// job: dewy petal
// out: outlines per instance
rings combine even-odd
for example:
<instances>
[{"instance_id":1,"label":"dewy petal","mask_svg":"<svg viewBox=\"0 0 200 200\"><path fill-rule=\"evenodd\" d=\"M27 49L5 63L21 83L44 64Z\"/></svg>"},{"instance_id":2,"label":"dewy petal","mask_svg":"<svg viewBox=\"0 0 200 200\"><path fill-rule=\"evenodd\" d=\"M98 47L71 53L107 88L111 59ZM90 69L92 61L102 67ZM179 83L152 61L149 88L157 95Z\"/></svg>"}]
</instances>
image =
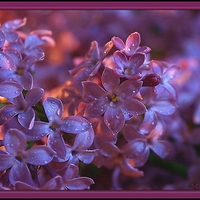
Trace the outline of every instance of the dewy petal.
<instances>
[{"instance_id":1,"label":"dewy petal","mask_svg":"<svg viewBox=\"0 0 200 200\"><path fill-rule=\"evenodd\" d=\"M89 97L94 100L99 99L101 99L104 94L105 94L105 90L103 90L100 86L93 82L88 81L84 81L82 82L83 88L83 90L85 94Z\"/></svg>"},{"instance_id":2,"label":"dewy petal","mask_svg":"<svg viewBox=\"0 0 200 200\"><path fill-rule=\"evenodd\" d=\"M113 43L114 42L110 41L106 43L101 50L100 55L101 60L103 60L112 48L113 47Z\"/></svg>"},{"instance_id":3,"label":"dewy petal","mask_svg":"<svg viewBox=\"0 0 200 200\"><path fill-rule=\"evenodd\" d=\"M168 155L170 150L170 146L169 142L162 140L155 140L151 146L150 148L160 157L163 159Z\"/></svg>"},{"instance_id":4,"label":"dewy petal","mask_svg":"<svg viewBox=\"0 0 200 200\"><path fill-rule=\"evenodd\" d=\"M11 154L15 155L24 151L25 151L27 143L26 144L26 139L22 132L20 130L16 129L12 128L14 129L9 129L6 133L3 140L4 145L7 151Z\"/></svg>"},{"instance_id":5,"label":"dewy petal","mask_svg":"<svg viewBox=\"0 0 200 200\"><path fill-rule=\"evenodd\" d=\"M180 70L180 66L176 65L173 65L169 67L164 73L162 77L162 80L165 82L171 81L176 78L179 74L178 73L179 68Z\"/></svg>"},{"instance_id":6,"label":"dewy petal","mask_svg":"<svg viewBox=\"0 0 200 200\"><path fill-rule=\"evenodd\" d=\"M55 151L53 151L50 147L43 145L37 145L39 146L31 147L33 148L27 150L26 153L25 162L26 162L33 165L43 165L47 164L53 159L55 155Z\"/></svg>"},{"instance_id":7,"label":"dewy petal","mask_svg":"<svg viewBox=\"0 0 200 200\"><path fill-rule=\"evenodd\" d=\"M93 128L91 128L85 132L80 133L76 135L73 145L73 147L71 148L76 149L76 151L87 149L91 146L94 140L94 133Z\"/></svg>"},{"instance_id":8,"label":"dewy petal","mask_svg":"<svg viewBox=\"0 0 200 200\"><path fill-rule=\"evenodd\" d=\"M44 89L40 88L33 88L27 92L25 97L26 103L27 101L27 106L30 107L34 106L34 105L40 101L44 93Z\"/></svg>"},{"instance_id":9,"label":"dewy petal","mask_svg":"<svg viewBox=\"0 0 200 200\"><path fill-rule=\"evenodd\" d=\"M23 89L21 85L17 83L13 82L6 81L1 83L0 84L0 96L7 98L14 98L18 96L21 92Z\"/></svg>"},{"instance_id":10,"label":"dewy petal","mask_svg":"<svg viewBox=\"0 0 200 200\"><path fill-rule=\"evenodd\" d=\"M120 97L124 99L127 98L125 99L133 98L139 91L142 85L142 82L138 80L125 80L127 81L122 82L119 87L118 90L117 94L121 96Z\"/></svg>"},{"instance_id":11,"label":"dewy petal","mask_svg":"<svg viewBox=\"0 0 200 200\"><path fill-rule=\"evenodd\" d=\"M12 58L9 54L2 51L0 53L0 60L1 66L0 64L1 68L2 68L15 71L16 67L14 62Z\"/></svg>"},{"instance_id":12,"label":"dewy petal","mask_svg":"<svg viewBox=\"0 0 200 200\"><path fill-rule=\"evenodd\" d=\"M19 36L16 31L11 30L9 31L4 31L4 36L5 34L6 40L7 40L12 43L12 42L16 42L19 38Z\"/></svg>"},{"instance_id":13,"label":"dewy petal","mask_svg":"<svg viewBox=\"0 0 200 200\"><path fill-rule=\"evenodd\" d=\"M17 110L16 106L10 105L8 105L0 109L0 125L4 124L6 122L15 116L19 113L18 108Z\"/></svg>"},{"instance_id":14,"label":"dewy petal","mask_svg":"<svg viewBox=\"0 0 200 200\"><path fill-rule=\"evenodd\" d=\"M88 104L85 110L84 115L84 116L93 117L98 117L102 115L105 111L107 106L104 101L96 100L98 101L95 101L91 103Z\"/></svg>"},{"instance_id":15,"label":"dewy petal","mask_svg":"<svg viewBox=\"0 0 200 200\"><path fill-rule=\"evenodd\" d=\"M9 154L8 153L3 151L4 150L0 150L0 171L6 170L7 169L11 167L12 165L13 167L13 165L15 161L14 162L14 157Z\"/></svg>"},{"instance_id":16,"label":"dewy petal","mask_svg":"<svg viewBox=\"0 0 200 200\"><path fill-rule=\"evenodd\" d=\"M153 106L152 105L150 109L161 114L166 115L170 115L174 113L177 108L176 104L175 104L176 102L172 100L164 100L160 101L157 101Z\"/></svg>"},{"instance_id":17,"label":"dewy petal","mask_svg":"<svg viewBox=\"0 0 200 200\"><path fill-rule=\"evenodd\" d=\"M127 111L125 112L131 115L139 115L144 114L147 110L144 104L138 100L136 99L125 99L123 102L123 110Z\"/></svg>"},{"instance_id":18,"label":"dewy petal","mask_svg":"<svg viewBox=\"0 0 200 200\"><path fill-rule=\"evenodd\" d=\"M68 165L67 168L63 168L62 173L61 171L63 180L65 182L68 180L70 180L78 176L79 169L78 166L75 165L71 163L71 164Z\"/></svg>"},{"instance_id":19,"label":"dewy petal","mask_svg":"<svg viewBox=\"0 0 200 200\"><path fill-rule=\"evenodd\" d=\"M31 108L29 108L24 111L19 113L18 116L18 120L20 124L24 127L28 129L32 129L33 125L34 125L35 117L35 113L33 109Z\"/></svg>"},{"instance_id":20,"label":"dewy petal","mask_svg":"<svg viewBox=\"0 0 200 200\"><path fill-rule=\"evenodd\" d=\"M64 108L63 107L63 103L59 99L51 97L47 97L47 99L43 101L43 103L45 111L46 114L48 119L50 120L48 121L53 121L51 120L55 119L55 116L58 116L60 119L62 116Z\"/></svg>"},{"instance_id":21,"label":"dewy petal","mask_svg":"<svg viewBox=\"0 0 200 200\"><path fill-rule=\"evenodd\" d=\"M21 53L17 50L13 48L9 48L11 47L7 48L3 51L9 54L12 58L16 66L18 66L22 63L20 63L22 59L22 57Z\"/></svg>"},{"instance_id":22,"label":"dewy petal","mask_svg":"<svg viewBox=\"0 0 200 200\"><path fill-rule=\"evenodd\" d=\"M140 133L145 134L147 134L151 132L156 126L158 119L156 114L154 114L156 113L150 110L147 110L147 111L144 116L144 118L141 124L140 123L139 131L140 129Z\"/></svg>"},{"instance_id":23,"label":"dewy petal","mask_svg":"<svg viewBox=\"0 0 200 200\"><path fill-rule=\"evenodd\" d=\"M94 182L91 178L85 177L78 177L80 178L75 178L71 180L67 181L66 185L65 186L70 190L83 190L88 189L88 187L92 184L94 184Z\"/></svg>"},{"instance_id":24,"label":"dewy petal","mask_svg":"<svg viewBox=\"0 0 200 200\"><path fill-rule=\"evenodd\" d=\"M62 126L60 127L61 131L63 131L69 133L75 134L80 133L87 131L92 128L92 126L90 122L86 119L82 117L78 116L71 116L67 117L62 120L63 122Z\"/></svg>"},{"instance_id":25,"label":"dewy petal","mask_svg":"<svg viewBox=\"0 0 200 200\"><path fill-rule=\"evenodd\" d=\"M130 34L126 40L126 41L125 45L126 43L125 50L125 54L129 56L133 55L133 54L139 46L141 42L141 38L139 33L137 32L133 32L135 33Z\"/></svg>"},{"instance_id":26,"label":"dewy petal","mask_svg":"<svg viewBox=\"0 0 200 200\"><path fill-rule=\"evenodd\" d=\"M24 182L31 185L33 184L33 180L32 179L31 174L26 164L22 162L19 162L13 166L10 171L9 175L9 179L11 184L14 185L16 181L19 181Z\"/></svg>"},{"instance_id":27,"label":"dewy petal","mask_svg":"<svg viewBox=\"0 0 200 200\"><path fill-rule=\"evenodd\" d=\"M115 108L110 107L108 106L104 114L104 121L105 123L108 127L109 128L114 132L112 133L118 133L123 127L125 123L125 119L123 114L121 110L121 109L115 107Z\"/></svg>"},{"instance_id":28,"label":"dewy petal","mask_svg":"<svg viewBox=\"0 0 200 200\"><path fill-rule=\"evenodd\" d=\"M65 142L63 138L60 133L56 132L54 132L50 134L48 138L48 143L47 141L48 146L50 146L56 153L56 157L60 158L64 160L66 157L66 153L67 153L66 151Z\"/></svg>"},{"instance_id":29,"label":"dewy petal","mask_svg":"<svg viewBox=\"0 0 200 200\"><path fill-rule=\"evenodd\" d=\"M138 138L133 140L132 140L125 144L121 149L123 153L123 155L127 158L134 158L139 156L145 151L147 144L146 139Z\"/></svg>"},{"instance_id":30,"label":"dewy petal","mask_svg":"<svg viewBox=\"0 0 200 200\"><path fill-rule=\"evenodd\" d=\"M0 82L2 82L8 80L10 81L11 80L15 79L16 75L14 71L2 68L0 68Z\"/></svg>"},{"instance_id":31,"label":"dewy petal","mask_svg":"<svg viewBox=\"0 0 200 200\"><path fill-rule=\"evenodd\" d=\"M123 41L118 37L115 37L115 36L111 38L111 40L116 47L117 48L120 50L123 50L125 47L125 45Z\"/></svg>"},{"instance_id":32,"label":"dewy petal","mask_svg":"<svg viewBox=\"0 0 200 200\"><path fill-rule=\"evenodd\" d=\"M102 83L104 87L107 91L113 92L116 88L117 87L119 86L120 82L120 78L117 76L116 75L112 69L106 67L103 72L102 75L101 80L102 78Z\"/></svg>"}]
</instances>

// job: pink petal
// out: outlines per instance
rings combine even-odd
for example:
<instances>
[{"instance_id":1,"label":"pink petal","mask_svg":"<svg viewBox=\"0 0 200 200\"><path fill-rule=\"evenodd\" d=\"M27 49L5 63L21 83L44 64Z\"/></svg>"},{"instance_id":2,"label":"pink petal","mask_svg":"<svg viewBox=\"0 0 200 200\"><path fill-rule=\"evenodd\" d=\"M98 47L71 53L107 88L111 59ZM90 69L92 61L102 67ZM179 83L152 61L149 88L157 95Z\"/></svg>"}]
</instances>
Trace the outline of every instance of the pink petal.
<instances>
[{"instance_id":1,"label":"pink petal","mask_svg":"<svg viewBox=\"0 0 200 200\"><path fill-rule=\"evenodd\" d=\"M125 50L126 55L130 56L133 55L133 54L139 46L141 42L141 38L139 33L137 32L133 32L135 33L130 34L128 37L126 41L126 45Z\"/></svg>"},{"instance_id":2,"label":"pink petal","mask_svg":"<svg viewBox=\"0 0 200 200\"><path fill-rule=\"evenodd\" d=\"M123 41L118 37L115 37L115 36L111 38L111 40L116 47L117 48L120 50L123 50L125 47L125 45Z\"/></svg>"}]
</instances>

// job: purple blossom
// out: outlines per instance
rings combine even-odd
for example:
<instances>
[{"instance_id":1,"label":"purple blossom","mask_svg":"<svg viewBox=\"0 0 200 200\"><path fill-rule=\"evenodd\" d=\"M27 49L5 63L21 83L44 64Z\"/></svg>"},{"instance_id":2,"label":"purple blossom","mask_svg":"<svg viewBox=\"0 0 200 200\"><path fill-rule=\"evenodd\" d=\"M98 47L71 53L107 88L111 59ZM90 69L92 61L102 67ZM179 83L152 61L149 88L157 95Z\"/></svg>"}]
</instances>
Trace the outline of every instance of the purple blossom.
<instances>
[{"instance_id":1,"label":"purple blossom","mask_svg":"<svg viewBox=\"0 0 200 200\"><path fill-rule=\"evenodd\" d=\"M42 88L33 88L27 92L24 99L22 92L16 97L14 98L11 97L7 99L12 103L0 109L0 125L4 124L6 122L16 116L17 116L19 123L24 127L28 129L30 129L33 127L35 119L35 113L33 108L31 107L33 106L37 103L39 102L43 95L44 91ZM2 84L1 82L0 86Z\"/></svg>"},{"instance_id":2,"label":"purple blossom","mask_svg":"<svg viewBox=\"0 0 200 200\"><path fill-rule=\"evenodd\" d=\"M50 162L53 158L55 154L55 153L52 149L48 147L43 145L39 145L30 149L26 150L26 140L23 134L20 130L14 129L9 129L6 133L3 140L4 145L6 149L6 151L1 150L0 153L1 154L0 159L0 171L6 170L7 169L11 167L11 169L9 173L9 179L10 183L14 185L16 181L20 181L25 182L29 184L33 184L30 172L26 163L28 163L32 165L44 165Z\"/></svg>"},{"instance_id":3,"label":"purple blossom","mask_svg":"<svg viewBox=\"0 0 200 200\"><path fill-rule=\"evenodd\" d=\"M115 46L121 51L125 53L127 56L131 56L138 52L144 53L146 54L150 52L152 50L149 47L145 46L140 47L141 39L140 34L137 32L135 32L131 34L127 37L125 44L119 37L112 37L111 41L112 41Z\"/></svg>"},{"instance_id":4,"label":"purple blossom","mask_svg":"<svg viewBox=\"0 0 200 200\"><path fill-rule=\"evenodd\" d=\"M94 76L98 71L100 67L101 66L104 59L109 52L113 46L113 43L110 41L105 44L101 50L100 51L98 43L97 41L93 41L87 55L87 59L86 59L82 62L75 68L71 70L70 71L71 75L76 75L74 74L78 72L77 71L83 68L85 68L84 70L87 76Z\"/></svg>"},{"instance_id":5,"label":"purple blossom","mask_svg":"<svg viewBox=\"0 0 200 200\"><path fill-rule=\"evenodd\" d=\"M69 159L69 155L67 151L66 150L66 145L61 133L61 131L66 133L77 134L77 138L81 140L86 136L88 144L90 144L93 140L93 132L91 124L89 121L82 117L76 116L69 116L65 118L62 119L62 115L64 111L62 102L59 99L51 97L49 97L43 102L44 106L44 109L47 117L49 121L49 129L48 127L49 133L48 140L47 144L56 152L57 152L57 157L66 160L64 159Z\"/></svg>"},{"instance_id":6,"label":"purple blossom","mask_svg":"<svg viewBox=\"0 0 200 200\"><path fill-rule=\"evenodd\" d=\"M129 119L135 115L140 115L146 112L146 109L143 103L136 98L136 94L139 92L142 82L134 80L127 80L120 84L120 78L115 75L111 69L105 68L102 74L102 83L105 89L93 82L87 81L83 82L83 86L84 92L87 97L91 99L91 102L87 106L85 110L84 116L91 117L98 117L104 114L104 122L114 133L118 133L123 127L125 123L125 120Z\"/></svg>"}]
</instances>

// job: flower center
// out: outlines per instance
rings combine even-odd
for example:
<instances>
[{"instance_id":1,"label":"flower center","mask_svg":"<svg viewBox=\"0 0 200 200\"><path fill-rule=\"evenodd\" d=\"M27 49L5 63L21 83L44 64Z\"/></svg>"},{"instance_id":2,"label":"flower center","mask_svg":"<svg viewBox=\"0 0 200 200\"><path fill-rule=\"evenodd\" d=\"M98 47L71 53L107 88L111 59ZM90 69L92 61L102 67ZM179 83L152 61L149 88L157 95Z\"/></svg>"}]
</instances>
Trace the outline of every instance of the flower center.
<instances>
[{"instance_id":1,"label":"flower center","mask_svg":"<svg viewBox=\"0 0 200 200\"><path fill-rule=\"evenodd\" d=\"M112 102L117 102L118 100L118 96L116 95L111 95L110 97L109 95L109 100Z\"/></svg>"},{"instance_id":2,"label":"flower center","mask_svg":"<svg viewBox=\"0 0 200 200\"><path fill-rule=\"evenodd\" d=\"M133 70L130 68L128 68L124 70L124 74L127 75L132 75Z\"/></svg>"},{"instance_id":3,"label":"flower center","mask_svg":"<svg viewBox=\"0 0 200 200\"><path fill-rule=\"evenodd\" d=\"M21 162L23 157L21 154L18 154L15 158L19 161Z\"/></svg>"},{"instance_id":4,"label":"flower center","mask_svg":"<svg viewBox=\"0 0 200 200\"><path fill-rule=\"evenodd\" d=\"M21 75L25 74L24 73L24 69L20 68L19 67L16 71L16 74Z\"/></svg>"}]
</instances>

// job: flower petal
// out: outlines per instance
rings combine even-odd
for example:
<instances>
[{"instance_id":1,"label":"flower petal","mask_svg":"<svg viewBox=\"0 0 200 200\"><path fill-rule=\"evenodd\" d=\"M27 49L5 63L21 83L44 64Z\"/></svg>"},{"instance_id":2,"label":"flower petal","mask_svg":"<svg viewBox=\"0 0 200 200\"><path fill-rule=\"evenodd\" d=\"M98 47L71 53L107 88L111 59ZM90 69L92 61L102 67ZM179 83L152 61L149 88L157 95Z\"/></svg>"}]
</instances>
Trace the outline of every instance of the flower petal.
<instances>
[{"instance_id":1,"label":"flower petal","mask_svg":"<svg viewBox=\"0 0 200 200\"><path fill-rule=\"evenodd\" d=\"M136 99L127 99L123 101L123 108L126 112L127 113L131 115L140 115L146 112L147 110L144 104L138 100Z\"/></svg>"},{"instance_id":2,"label":"flower petal","mask_svg":"<svg viewBox=\"0 0 200 200\"><path fill-rule=\"evenodd\" d=\"M2 31L1 29L0 31L0 48L3 47L3 46L5 42L5 36Z\"/></svg>"},{"instance_id":3,"label":"flower petal","mask_svg":"<svg viewBox=\"0 0 200 200\"><path fill-rule=\"evenodd\" d=\"M91 41L91 45L87 55L89 57L87 58L96 59L98 60L100 57L98 43L97 41L93 41L92 43Z\"/></svg>"},{"instance_id":4,"label":"flower petal","mask_svg":"<svg viewBox=\"0 0 200 200\"><path fill-rule=\"evenodd\" d=\"M14 129L9 129L6 133L3 140L4 145L6 149L10 154L17 155L17 154L22 152L25 151L27 143L26 144L26 139L24 135L20 130L16 129L12 128Z\"/></svg>"},{"instance_id":5,"label":"flower petal","mask_svg":"<svg viewBox=\"0 0 200 200\"><path fill-rule=\"evenodd\" d=\"M11 167L12 165L13 167L14 161L14 157L9 154L10 153L5 152L2 150L0 150L0 171L6 170L7 169Z\"/></svg>"},{"instance_id":6,"label":"flower petal","mask_svg":"<svg viewBox=\"0 0 200 200\"><path fill-rule=\"evenodd\" d=\"M115 74L113 70L109 68L105 68L102 74L101 80L102 78L102 83L105 89L110 92L114 92L116 87L118 87L120 83L120 78L117 76Z\"/></svg>"},{"instance_id":7,"label":"flower petal","mask_svg":"<svg viewBox=\"0 0 200 200\"><path fill-rule=\"evenodd\" d=\"M134 54L130 57L129 62L130 67L134 70L138 69L144 62L145 60L145 54L141 53L136 53Z\"/></svg>"},{"instance_id":8,"label":"flower petal","mask_svg":"<svg viewBox=\"0 0 200 200\"><path fill-rule=\"evenodd\" d=\"M49 147L50 146L56 153L56 157L60 158L64 160L65 160L66 156L66 149L64 140L60 133L55 132L55 133L53 132L49 135L47 143Z\"/></svg>"},{"instance_id":9,"label":"flower petal","mask_svg":"<svg viewBox=\"0 0 200 200\"><path fill-rule=\"evenodd\" d=\"M104 101L97 100L93 102L88 104L86 107L84 114L84 116L92 117L96 118L94 117L98 117L102 115L105 111L107 107L107 106L104 102Z\"/></svg>"},{"instance_id":10,"label":"flower petal","mask_svg":"<svg viewBox=\"0 0 200 200\"><path fill-rule=\"evenodd\" d=\"M47 182L41 187L40 186L40 190L61 190L61 189L63 185L62 177L58 175L54 177Z\"/></svg>"},{"instance_id":11,"label":"flower petal","mask_svg":"<svg viewBox=\"0 0 200 200\"><path fill-rule=\"evenodd\" d=\"M142 85L142 82L137 80L125 80L127 81L122 82L119 87L118 90L118 96L119 94L121 98L126 99L133 98L139 91Z\"/></svg>"},{"instance_id":12,"label":"flower petal","mask_svg":"<svg viewBox=\"0 0 200 200\"><path fill-rule=\"evenodd\" d=\"M90 164L93 160L94 158L97 154L97 151L99 150L85 150L80 152L79 151L78 156L79 160L86 164Z\"/></svg>"},{"instance_id":13,"label":"flower petal","mask_svg":"<svg viewBox=\"0 0 200 200\"><path fill-rule=\"evenodd\" d=\"M126 42L125 51L126 55L130 56L133 55L133 54L139 46L141 42L141 38L139 33L137 32L133 32L135 33L130 34L126 40Z\"/></svg>"},{"instance_id":14,"label":"flower petal","mask_svg":"<svg viewBox=\"0 0 200 200\"><path fill-rule=\"evenodd\" d=\"M9 176L10 183L13 185L15 185L15 182L18 181L24 182L30 185L33 185L33 181L31 175L31 174L26 164L22 162L19 162L13 166L10 171Z\"/></svg>"},{"instance_id":15,"label":"flower petal","mask_svg":"<svg viewBox=\"0 0 200 200\"><path fill-rule=\"evenodd\" d=\"M1 51L0 54L0 60L1 66L0 64L1 68L2 68L15 71L16 67L14 62L12 58L8 53Z\"/></svg>"},{"instance_id":16,"label":"flower petal","mask_svg":"<svg viewBox=\"0 0 200 200\"><path fill-rule=\"evenodd\" d=\"M104 114L104 121L105 123L108 127L109 128L114 132L112 133L118 133L123 127L125 123L125 119L123 114L121 110L121 109L114 107L116 108L108 107L107 108Z\"/></svg>"},{"instance_id":17,"label":"flower petal","mask_svg":"<svg viewBox=\"0 0 200 200\"><path fill-rule=\"evenodd\" d=\"M103 60L112 48L113 47L113 43L114 42L110 41L106 43L101 50L100 55L100 59Z\"/></svg>"},{"instance_id":18,"label":"flower petal","mask_svg":"<svg viewBox=\"0 0 200 200\"><path fill-rule=\"evenodd\" d=\"M29 108L24 111L19 113L18 116L18 120L20 124L24 127L28 129L32 129L33 125L34 125L35 117L35 113L33 109L31 108Z\"/></svg>"},{"instance_id":19,"label":"flower petal","mask_svg":"<svg viewBox=\"0 0 200 200\"><path fill-rule=\"evenodd\" d=\"M25 71L23 75L19 75L17 76L18 82L18 83L22 85L25 90L30 90L33 86L33 77L30 72Z\"/></svg>"},{"instance_id":20,"label":"flower petal","mask_svg":"<svg viewBox=\"0 0 200 200\"><path fill-rule=\"evenodd\" d=\"M35 165L44 165L48 163L54 158L55 154L55 153L50 147L42 145L37 145L39 146L32 147L32 148L27 150L26 153L25 161L30 164Z\"/></svg>"},{"instance_id":21,"label":"flower petal","mask_svg":"<svg viewBox=\"0 0 200 200\"><path fill-rule=\"evenodd\" d=\"M85 94L89 97L94 100L99 99L101 99L104 94L105 94L105 90L103 90L100 86L93 82L88 81L84 81L82 82L83 88L83 90Z\"/></svg>"},{"instance_id":22,"label":"flower petal","mask_svg":"<svg viewBox=\"0 0 200 200\"><path fill-rule=\"evenodd\" d=\"M18 96L21 92L23 89L21 85L17 83L6 81L1 83L0 84L0 96L7 98L14 98Z\"/></svg>"},{"instance_id":23,"label":"flower petal","mask_svg":"<svg viewBox=\"0 0 200 200\"><path fill-rule=\"evenodd\" d=\"M111 38L111 40L116 47L117 48L120 50L123 50L125 47L125 45L123 41L118 37L115 37L115 36Z\"/></svg>"},{"instance_id":24,"label":"flower petal","mask_svg":"<svg viewBox=\"0 0 200 200\"><path fill-rule=\"evenodd\" d=\"M125 54L120 51L115 51L113 55L114 61L117 66L122 69L123 69L127 66L128 60L128 59Z\"/></svg>"},{"instance_id":25,"label":"flower petal","mask_svg":"<svg viewBox=\"0 0 200 200\"><path fill-rule=\"evenodd\" d=\"M15 190L37 190L37 188L31 185L21 181L16 181L14 186Z\"/></svg>"},{"instance_id":26,"label":"flower petal","mask_svg":"<svg viewBox=\"0 0 200 200\"><path fill-rule=\"evenodd\" d=\"M15 116L19 113L18 109L16 108L17 107L12 105L8 105L0 109L0 125L2 125L9 120Z\"/></svg>"},{"instance_id":27,"label":"flower petal","mask_svg":"<svg viewBox=\"0 0 200 200\"><path fill-rule=\"evenodd\" d=\"M90 129L84 132L77 134L74 141L73 145L73 149L76 149L76 151L84 150L90 147L92 144L94 140L94 133L93 128L90 128Z\"/></svg>"},{"instance_id":28,"label":"flower petal","mask_svg":"<svg viewBox=\"0 0 200 200\"><path fill-rule=\"evenodd\" d=\"M53 121L55 118L55 116L58 116L60 119L63 113L64 108L63 107L63 103L59 99L51 97L47 97L47 99L43 101L43 105L44 105L45 112L49 121Z\"/></svg>"},{"instance_id":29,"label":"flower petal","mask_svg":"<svg viewBox=\"0 0 200 200\"><path fill-rule=\"evenodd\" d=\"M44 93L44 90L41 88L33 88L27 92L25 97L26 103L27 101L27 106L30 107L34 106L34 105L40 101Z\"/></svg>"},{"instance_id":30,"label":"flower petal","mask_svg":"<svg viewBox=\"0 0 200 200\"><path fill-rule=\"evenodd\" d=\"M90 122L84 118L79 116L70 116L68 117L67 117L62 120L63 122L62 126L60 127L62 132L63 131L69 133L75 134L77 133L81 133L87 131L92 128L92 126Z\"/></svg>"},{"instance_id":31,"label":"flower petal","mask_svg":"<svg viewBox=\"0 0 200 200\"><path fill-rule=\"evenodd\" d=\"M67 181L67 182L65 186L70 190L83 190L88 189L91 184L94 184L94 182L91 178L85 177L78 177L80 178L75 178L71 180Z\"/></svg>"}]
</instances>

